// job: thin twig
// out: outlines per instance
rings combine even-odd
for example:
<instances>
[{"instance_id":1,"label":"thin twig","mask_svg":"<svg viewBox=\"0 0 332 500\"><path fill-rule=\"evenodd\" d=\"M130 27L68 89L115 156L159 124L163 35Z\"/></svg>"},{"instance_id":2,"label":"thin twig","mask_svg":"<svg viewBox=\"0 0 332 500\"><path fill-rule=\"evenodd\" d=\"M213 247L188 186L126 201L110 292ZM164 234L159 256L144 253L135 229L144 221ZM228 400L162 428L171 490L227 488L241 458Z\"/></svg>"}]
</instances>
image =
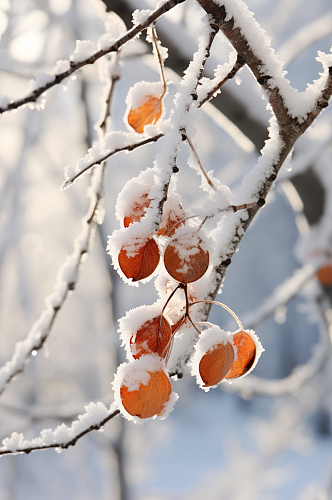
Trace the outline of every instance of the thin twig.
<instances>
[{"instance_id":1,"label":"thin twig","mask_svg":"<svg viewBox=\"0 0 332 500\"><path fill-rule=\"evenodd\" d=\"M217 189L209 177L203 166L201 162L198 154L192 142L188 136L189 135L186 135L186 139L198 163L203 175L205 178L210 187L215 191L217 191Z\"/></svg>"},{"instance_id":2,"label":"thin twig","mask_svg":"<svg viewBox=\"0 0 332 500\"><path fill-rule=\"evenodd\" d=\"M110 113L110 105L113 93L114 87L115 82L120 79L120 75L116 74L113 74L111 78L108 95L107 99L105 101L105 107L103 120L101 122L99 126L104 136L105 136L106 130L106 125L107 119ZM116 56L118 57L119 54L117 52Z\"/></svg>"},{"instance_id":3,"label":"thin twig","mask_svg":"<svg viewBox=\"0 0 332 500\"><path fill-rule=\"evenodd\" d=\"M157 55L159 66L160 74L163 85L163 92L159 99L161 99L164 97L167 91L167 86L164 71L164 66L163 62L158 45L158 39L155 26L153 26L151 30L152 38L154 47Z\"/></svg>"}]
</instances>

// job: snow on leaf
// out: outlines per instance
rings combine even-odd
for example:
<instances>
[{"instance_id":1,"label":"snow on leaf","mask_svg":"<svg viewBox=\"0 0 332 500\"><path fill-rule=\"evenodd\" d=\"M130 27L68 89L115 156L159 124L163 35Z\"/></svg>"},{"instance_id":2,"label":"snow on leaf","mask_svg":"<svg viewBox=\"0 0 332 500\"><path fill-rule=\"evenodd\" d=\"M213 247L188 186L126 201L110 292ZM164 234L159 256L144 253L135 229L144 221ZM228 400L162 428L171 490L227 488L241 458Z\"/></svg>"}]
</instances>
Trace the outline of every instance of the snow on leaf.
<instances>
[{"instance_id":1,"label":"snow on leaf","mask_svg":"<svg viewBox=\"0 0 332 500\"><path fill-rule=\"evenodd\" d=\"M147 372L149 378L146 383L141 382L138 389L134 390L130 390L130 382L127 376L124 380L120 390L120 394L124 408L130 415L138 417L142 419L160 415L163 409L165 404L169 399L172 392L170 381L164 370L161 367L159 370L152 372Z\"/></svg>"},{"instance_id":2,"label":"snow on leaf","mask_svg":"<svg viewBox=\"0 0 332 500\"><path fill-rule=\"evenodd\" d=\"M166 248L164 256L164 263L167 271L173 278L182 283L190 283L196 281L202 277L208 269L209 263L209 253L205 244L200 236L196 232L186 233L181 235L170 242Z\"/></svg>"}]
</instances>

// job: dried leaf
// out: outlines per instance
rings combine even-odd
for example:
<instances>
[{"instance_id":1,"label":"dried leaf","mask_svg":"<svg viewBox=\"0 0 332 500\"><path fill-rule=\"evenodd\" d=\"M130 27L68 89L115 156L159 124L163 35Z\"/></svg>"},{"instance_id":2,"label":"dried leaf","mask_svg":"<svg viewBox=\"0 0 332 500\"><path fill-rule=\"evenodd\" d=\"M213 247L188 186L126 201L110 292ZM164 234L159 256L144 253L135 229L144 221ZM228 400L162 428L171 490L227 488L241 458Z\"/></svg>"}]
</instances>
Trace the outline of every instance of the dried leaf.
<instances>
[{"instance_id":1,"label":"dried leaf","mask_svg":"<svg viewBox=\"0 0 332 500\"><path fill-rule=\"evenodd\" d=\"M133 244L129 245L123 245L118 256L119 265L125 276L133 281L138 281L146 278L153 273L159 263L160 255L158 245L153 238L145 240L138 240L137 244L135 244L135 253L133 253Z\"/></svg>"},{"instance_id":2,"label":"dried leaf","mask_svg":"<svg viewBox=\"0 0 332 500\"><path fill-rule=\"evenodd\" d=\"M144 194L140 197L139 201L134 201L132 205L130 205L130 206L126 212L123 223L124 223L124 227L126 228L131 224L135 222L139 222L144 215L145 215L145 211L150 205L151 200L149 199L148 198L148 193Z\"/></svg>"},{"instance_id":3,"label":"dried leaf","mask_svg":"<svg viewBox=\"0 0 332 500\"><path fill-rule=\"evenodd\" d=\"M201 359L199 365L199 372L205 387L213 386L221 382L225 378L231 367L234 361L235 356L233 347L230 342L226 341L226 343L215 346L208 351Z\"/></svg>"},{"instance_id":4,"label":"dried leaf","mask_svg":"<svg viewBox=\"0 0 332 500\"><path fill-rule=\"evenodd\" d=\"M316 275L320 283L325 286L329 286L332 285L332 266L330 263L321 267L316 273Z\"/></svg>"},{"instance_id":5,"label":"dried leaf","mask_svg":"<svg viewBox=\"0 0 332 500\"><path fill-rule=\"evenodd\" d=\"M255 360L256 356L256 346L250 335L246 332L240 331L233 336L233 344L237 349L236 359L232 365L230 370L225 379L230 379L237 378L242 376L249 371L253 364Z\"/></svg>"},{"instance_id":6,"label":"dried leaf","mask_svg":"<svg viewBox=\"0 0 332 500\"><path fill-rule=\"evenodd\" d=\"M172 240L166 248L164 255L164 263L167 271L177 281L187 284L198 280L204 275L209 265L209 253L203 240L195 233L190 233L188 234L184 234Z\"/></svg>"},{"instance_id":7,"label":"dried leaf","mask_svg":"<svg viewBox=\"0 0 332 500\"><path fill-rule=\"evenodd\" d=\"M139 389L130 391L126 385L126 380L125 378L120 390L120 394L123 406L130 415L137 416L142 419L151 417L155 415L160 415L172 392L170 381L168 375L161 369L154 372L149 372L150 378L146 386L140 382Z\"/></svg>"},{"instance_id":8,"label":"dried leaf","mask_svg":"<svg viewBox=\"0 0 332 500\"><path fill-rule=\"evenodd\" d=\"M145 99L141 106L135 109L131 108L128 114L128 123L135 131L139 133L143 133L145 125L151 124L155 124L159 119L161 115L162 111L162 98L150 95L147 95Z\"/></svg>"},{"instance_id":9,"label":"dried leaf","mask_svg":"<svg viewBox=\"0 0 332 500\"><path fill-rule=\"evenodd\" d=\"M172 328L164 316L158 316L145 322L137 332L134 340L130 339L130 346L133 357L136 359L140 358L144 354L157 353L161 358L165 358L168 351L168 347L170 346L170 341L172 334Z\"/></svg>"},{"instance_id":10,"label":"dried leaf","mask_svg":"<svg viewBox=\"0 0 332 500\"><path fill-rule=\"evenodd\" d=\"M177 228L184 224L186 222L182 219L185 219L185 213L181 205L178 205L178 207L175 211L173 208L165 213L163 215L158 232L158 236L167 236L172 237L174 234Z\"/></svg>"}]
</instances>

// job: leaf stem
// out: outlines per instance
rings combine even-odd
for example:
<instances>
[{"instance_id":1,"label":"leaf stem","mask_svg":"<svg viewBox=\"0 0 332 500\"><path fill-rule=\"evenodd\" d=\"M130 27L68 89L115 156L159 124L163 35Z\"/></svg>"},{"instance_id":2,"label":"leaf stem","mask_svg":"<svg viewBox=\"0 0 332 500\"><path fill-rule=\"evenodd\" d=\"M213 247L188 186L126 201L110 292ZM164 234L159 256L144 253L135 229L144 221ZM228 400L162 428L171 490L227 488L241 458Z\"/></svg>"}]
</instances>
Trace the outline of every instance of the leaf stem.
<instances>
[{"instance_id":1,"label":"leaf stem","mask_svg":"<svg viewBox=\"0 0 332 500\"><path fill-rule=\"evenodd\" d=\"M201 162L198 154L192 142L188 136L189 135L186 135L186 139L198 163L203 175L211 188L215 191L217 191L217 189L212 182L204 168Z\"/></svg>"},{"instance_id":2,"label":"leaf stem","mask_svg":"<svg viewBox=\"0 0 332 500\"><path fill-rule=\"evenodd\" d=\"M161 100L165 95L167 91L167 86L164 71L164 67L158 44L159 41L156 30L155 25L151 28L151 33L153 45L158 59L160 73L162 84L163 82L163 92L160 97Z\"/></svg>"},{"instance_id":3,"label":"leaf stem","mask_svg":"<svg viewBox=\"0 0 332 500\"><path fill-rule=\"evenodd\" d=\"M234 318L236 321L238 325L240 330L243 330L243 327L241 322L237 316L229 307L222 303L216 301L210 300L198 300L200 301L196 301L189 304L189 308L190 307L193 305L201 303L209 303L218 305L223 308L227 310Z\"/></svg>"}]
</instances>

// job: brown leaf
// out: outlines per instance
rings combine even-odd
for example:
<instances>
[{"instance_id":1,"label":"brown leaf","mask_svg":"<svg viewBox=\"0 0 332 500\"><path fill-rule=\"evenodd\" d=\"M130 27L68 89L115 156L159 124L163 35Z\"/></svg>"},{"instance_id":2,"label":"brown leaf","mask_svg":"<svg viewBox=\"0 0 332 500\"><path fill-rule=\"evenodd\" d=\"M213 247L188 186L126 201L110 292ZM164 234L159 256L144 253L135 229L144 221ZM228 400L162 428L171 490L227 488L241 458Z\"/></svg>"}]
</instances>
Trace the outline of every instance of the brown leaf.
<instances>
[{"instance_id":1,"label":"brown leaf","mask_svg":"<svg viewBox=\"0 0 332 500\"><path fill-rule=\"evenodd\" d=\"M123 222L126 229L130 224L135 222L139 222L145 214L145 209L149 207L151 201L148 197L148 193L142 195L138 201L134 201L132 205L130 205L126 211Z\"/></svg>"},{"instance_id":2,"label":"brown leaf","mask_svg":"<svg viewBox=\"0 0 332 500\"><path fill-rule=\"evenodd\" d=\"M244 331L240 331L233 336L233 346L237 347L237 353L236 358L230 369L229 373L227 374L226 379L231 379L240 377L249 371L255 360L256 354L256 346L250 335Z\"/></svg>"},{"instance_id":3,"label":"brown leaf","mask_svg":"<svg viewBox=\"0 0 332 500\"><path fill-rule=\"evenodd\" d=\"M120 389L120 394L123 406L130 415L142 418L148 418L161 413L165 404L169 399L172 392L170 381L168 376L163 369L153 372L148 371L150 378L147 385L140 383L139 389L130 391L126 385L126 380L125 378Z\"/></svg>"},{"instance_id":4,"label":"brown leaf","mask_svg":"<svg viewBox=\"0 0 332 500\"><path fill-rule=\"evenodd\" d=\"M234 349L230 342L226 341L226 344L220 344L210 349L201 359L199 365L199 372L205 387L208 387L216 385L224 379L229 371L234 361Z\"/></svg>"},{"instance_id":5,"label":"brown leaf","mask_svg":"<svg viewBox=\"0 0 332 500\"><path fill-rule=\"evenodd\" d=\"M140 358L144 354L157 353L161 358L165 358L169 348L172 332L172 328L166 319L162 316L158 316L145 322L137 332L134 340L130 339L130 346L133 357L136 359Z\"/></svg>"},{"instance_id":6,"label":"brown leaf","mask_svg":"<svg viewBox=\"0 0 332 500\"><path fill-rule=\"evenodd\" d=\"M320 283L325 286L329 286L332 285L332 266L330 263L321 267L316 273L316 275Z\"/></svg>"},{"instance_id":7,"label":"brown leaf","mask_svg":"<svg viewBox=\"0 0 332 500\"><path fill-rule=\"evenodd\" d=\"M178 205L178 207L175 211L172 207L172 209L164 213L162 218L158 232L158 236L169 236L169 237L173 236L177 228L184 224L186 222L182 219L185 219L185 213L181 205Z\"/></svg>"},{"instance_id":8,"label":"brown leaf","mask_svg":"<svg viewBox=\"0 0 332 500\"><path fill-rule=\"evenodd\" d=\"M160 255L158 245L153 238L145 240L137 240L135 247L135 254L132 253L132 249L133 245L123 245L120 251L118 258L119 265L125 276L133 281L138 281L148 277L153 273L159 263Z\"/></svg>"},{"instance_id":9,"label":"brown leaf","mask_svg":"<svg viewBox=\"0 0 332 500\"><path fill-rule=\"evenodd\" d=\"M190 233L188 234L184 234L172 240L166 248L164 255L164 263L167 271L177 281L187 284L198 280L204 275L209 265L209 253L203 240L195 233Z\"/></svg>"},{"instance_id":10,"label":"brown leaf","mask_svg":"<svg viewBox=\"0 0 332 500\"><path fill-rule=\"evenodd\" d=\"M150 124L155 124L159 119L161 115L162 111L162 98L150 95L147 95L145 99L141 106L135 109L131 108L128 114L128 123L136 132L140 133L144 133L144 126Z\"/></svg>"}]
</instances>

